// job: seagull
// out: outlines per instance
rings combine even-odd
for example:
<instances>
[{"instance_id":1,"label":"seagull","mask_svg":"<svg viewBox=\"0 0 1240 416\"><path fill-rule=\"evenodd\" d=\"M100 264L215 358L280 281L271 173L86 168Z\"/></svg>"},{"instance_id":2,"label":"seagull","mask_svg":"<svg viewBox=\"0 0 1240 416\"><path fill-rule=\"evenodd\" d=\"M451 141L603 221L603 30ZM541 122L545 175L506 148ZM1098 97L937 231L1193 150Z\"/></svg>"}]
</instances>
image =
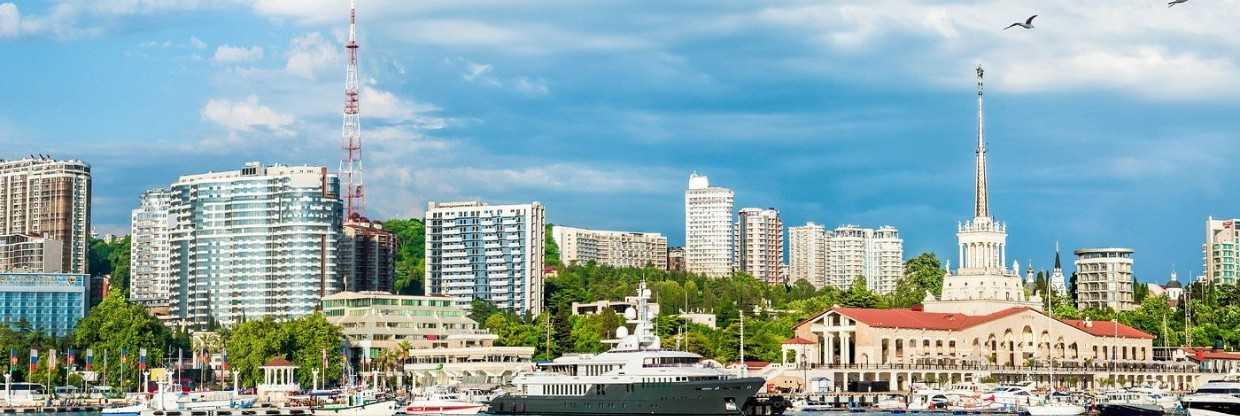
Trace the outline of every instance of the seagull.
<instances>
[{"instance_id":1,"label":"seagull","mask_svg":"<svg viewBox=\"0 0 1240 416\"><path fill-rule=\"evenodd\" d=\"M1018 22L1012 24L1004 29L1005 30L1009 29L1013 27L1021 27L1025 29L1033 29L1034 27L1032 24L1033 20L1039 15L1033 15L1027 19L1024 23ZM1186 0L1172 0L1175 1L1188 1Z\"/></svg>"},{"instance_id":2,"label":"seagull","mask_svg":"<svg viewBox=\"0 0 1240 416\"><path fill-rule=\"evenodd\" d=\"M1175 6L1176 4L1180 4L1188 2L1190 0L1173 0L1168 3L1168 8Z\"/></svg>"}]
</instances>

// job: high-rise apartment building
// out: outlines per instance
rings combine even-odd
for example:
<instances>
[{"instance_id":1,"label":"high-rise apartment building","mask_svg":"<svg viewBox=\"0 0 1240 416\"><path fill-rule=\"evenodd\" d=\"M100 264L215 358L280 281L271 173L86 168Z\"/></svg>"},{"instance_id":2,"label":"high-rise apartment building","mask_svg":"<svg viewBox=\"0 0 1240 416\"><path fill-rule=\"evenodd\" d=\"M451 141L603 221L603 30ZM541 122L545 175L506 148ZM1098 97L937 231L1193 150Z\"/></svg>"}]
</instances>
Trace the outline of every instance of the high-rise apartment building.
<instances>
[{"instance_id":1,"label":"high-rise apartment building","mask_svg":"<svg viewBox=\"0 0 1240 416\"><path fill-rule=\"evenodd\" d=\"M682 272L686 270L685 257L685 251L683 247L669 247L667 254L667 270Z\"/></svg>"},{"instance_id":2,"label":"high-rise apartment building","mask_svg":"<svg viewBox=\"0 0 1240 416\"><path fill-rule=\"evenodd\" d=\"M738 270L749 274L762 281L772 284L786 283L783 271L784 247L783 222L777 209L745 208L739 211L735 229L736 261Z\"/></svg>"},{"instance_id":3,"label":"high-rise apartment building","mask_svg":"<svg viewBox=\"0 0 1240 416\"><path fill-rule=\"evenodd\" d=\"M894 290L897 283L904 273L903 262L902 240L898 232L894 227L884 226L877 229L864 228L853 225L845 225L835 229L830 235L829 244L827 284L842 289L848 288L857 277L864 277L868 288L878 293L888 293Z\"/></svg>"},{"instance_id":4,"label":"high-rise apartment building","mask_svg":"<svg viewBox=\"0 0 1240 416\"><path fill-rule=\"evenodd\" d=\"M172 201L172 192L166 188L159 188L146 191L141 196L139 206L131 211L130 272L130 300L149 306L166 306L171 304L174 273L171 257L171 231L174 225L174 218L169 215Z\"/></svg>"},{"instance_id":5,"label":"high-rise apartment building","mask_svg":"<svg viewBox=\"0 0 1240 416\"><path fill-rule=\"evenodd\" d=\"M1240 231L1236 230L1240 219L1216 219L1209 217L1206 222L1206 229L1205 242L1203 246L1203 254L1204 276L1207 282L1226 284L1235 284L1240 273Z\"/></svg>"},{"instance_id":6,"label":"high-rise apartment building","mask_svg":"<svg viewBox=\"0 0 1240 416\"><path fill-rule=\"evenodd\" d=\"M395 265L398 242L396 235L390 231L384 229L381 223L358 217L351 219L342 226L343 236L340 243L339 269L342 276L343 290L356 292L365 291L393 292L395 282Z\"/></svg>"},{"instance_id":7,"label":"high-rise apartment building","mask_svg":"<svg viewBox=\"0 0 1240 416\"><path fill-rule=\"evenodd\" d=\"M789 227L789 274L791 282L794 283L799 280L804 280L819 288L823 287L827 284L828 268L828 260L830 251L829 242L829 235L825 227L809 221L806 225L793 227Z\"/></svg>"},{"instance_id":8,"label":"high-rise apartment building","mask_svg":"<svg viewBox=\"0 0 1240 416\"><path fill-rule=\"evenodd\" d=\"M488 205L480 201L442 203L430 202L426 213L425 242L425 286L428 294L449 296L458 307L468 307L474 299L488 301L500 308L533 315L541 313L543 306L543 274L545 242L545 210L540 203L505 205Z\"/></svg>"},{"instance_id":9,"label":"high-rise apartment building","mask_svg":"<svg viewBox=\"0 0 1240 416\"><path fill-rule=\"evenodd\" d=\"M1101 309L1109 307L1117 311L1131 310L1137 306L1134 301L1133 258L1134 249L1126 248L1087 248L1075 250L1075 268L1077 276L1077 307L1082 310L1088 308Z\"/></svg>"},{"instance_id":10,"label":"high-rise apartment building","mask_svg":"<svg viewBox=\"0 0 1240 416\"><path fill-rule=\"evenodd\" d=\"M726 188L710 186L708 177L694 173L690 175L688 189L685 194L685 248L686 270L691 273L698 273L713 277L727 277L733 272L734 241L733 220L734 192Z\"/></svg>"},{"instance_id":11,"label":"high-rise apartment building","mask_svg":"<svg viewBox=\"0 0 1240 416\"><path fill-rule=\"evenodd\" d=\"M667 238L661 234L633 232L593 230L561 226L553 226L552 236L560 250L561 261L567 264L582 264L593 261L601 265L616 267L653 267L667 271Z\"/></svg>"},{"instance_id":12,"label":"high-rise apartment building","mask_svg":"<svg viewBox=\"0 0 1240 416\"><path fill-rule=\"evenodd\" d=\"M63 260L64 252L62 241L11 233L10 235L0 235L0 272L58 273L63 271L64 264Z\"/></svg>"},{"instance_id":13,"label":"high-rise apartment building","mask_svg":"<svg viewBox=\"0 0 1240 416\"><path fill-rule=\"evenodd\" d=\"M90 206L91 202L91 173L89 165L78 160L60 161L44 157L30 157L19 160L0 162L0 235L19 234L61 241L63 253L61 270L73 273L88 273L88 264L89 239L91 228Z\"/></svg>"},{"instance_id":14,"label":"high-rise apartment building","mask_svg":"<svg viewBox=\"0 0 1240 416\"><path fill-rule=\"evenodd\" d=\"M337 292L341 288L337 249L343 217L338 178L322 166L267 166L253 161L239 170L183 176L170 187L171 198L169 211L173 224L170 234L171 267L173 271L171 313L174 319L182 320L196 328L203 328L214 322L227 325L246 319L272 318L289 319L312 313L318 307L323 296Z\"/></svg>"}]
</instances>

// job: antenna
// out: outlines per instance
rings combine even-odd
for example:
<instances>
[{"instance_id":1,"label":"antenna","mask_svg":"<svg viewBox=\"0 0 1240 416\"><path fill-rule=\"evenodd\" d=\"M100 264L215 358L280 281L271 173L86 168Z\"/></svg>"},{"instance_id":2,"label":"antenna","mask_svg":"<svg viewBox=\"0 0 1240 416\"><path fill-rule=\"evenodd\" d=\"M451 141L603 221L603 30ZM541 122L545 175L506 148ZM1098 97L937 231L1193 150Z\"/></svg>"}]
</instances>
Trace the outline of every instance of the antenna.
<instances>
[{"instance_id":1,"label":"antenna","mask_svg":"<svg viewBox=\"0 0 1240 416\"><path fill-rule=\"evenodd\" d=\"M345 100L343 113L342 146L344 157L340 164L339 173L344 186L345 216L346 221L363 216L364 196L362 177L361 144L358 71L357 62L358 43L356 37L356 0L352 0L349 19L350 23L348 41L345 46L348 54L348 59L346 69Z\"/></svg>"}]
</instances>

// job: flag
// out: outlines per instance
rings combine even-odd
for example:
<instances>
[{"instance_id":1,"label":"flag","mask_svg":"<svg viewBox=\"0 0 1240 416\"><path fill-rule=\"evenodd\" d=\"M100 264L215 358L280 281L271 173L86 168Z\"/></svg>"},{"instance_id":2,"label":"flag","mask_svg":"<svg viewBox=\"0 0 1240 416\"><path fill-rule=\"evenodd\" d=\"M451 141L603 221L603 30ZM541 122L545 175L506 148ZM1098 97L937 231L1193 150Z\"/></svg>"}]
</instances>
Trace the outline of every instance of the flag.
<instances>
[{"instance_id":1,"label":"flag","mask_svg":"<svg viewBox=\"0 0 1240 416\"><path fill-rule=\"evenodd\" d=\"M325 347L321 350L322 360L322 365L323 369L328 367L328 355Z\"/></svg>"},{"instance_id":2,"label":"flag","mask_svg":"<svg viewBox=\"0 0 1240 416\"><path fill-rule=\"evenodd\" d=\"M145 370L146 368L146 359L147 351L145 348L141 348L140 350L139 363L138 361L139 370Z\"/></svg>"},{"instance_id":3,"label":"flag","mask_svg":"<svg viewBox=\"0 0 1240 416\"><path fill-rule=\"evenodd\" d=\"M93 349L87 349L84 364L86 371L92 371L93 365Z\"/></svg>"},{"instance_id":4,"label":"flag","mask_svg":"<svg viewBox=\"0 0 1240 416\"><path fill-rule=\"evenodd\" d=\"M17 357L16 350L12 348L10 350L10 355L9 360L10 368L15 367L17 364Z\"/></svg>"},{"instance_id":5,"label":"flag","mask_svg":"<svg viewBox=\"0 0 1240 416\"><path fill-rule=\"evenodd\" d=\"M222 351L222 368L224 371L228 371L229 367L228 356L227 350Z\"/></svg>"},{"instance_id":6,"label":"flag","mask_svg":"<svg viewBox=\"0 0 1240 416\"><path fill-rule=\"evenodd\" d=\"M49 373L53 371L57 366L58 362L57 361L57 351L54 349L49 349L48 364L48 369Z\"/></svg>"},{"instance_id":7,"label":"flag","mask_svg":"<svg viewBox=\"0 0 1240 416\"><path fill-rule=\"evenodd\" d=\"M76 353L74 349L70 347L66 356L66 362L68 366L75 366L76 362Z\"/></svg>"},{"instance_id":8,"label":"flag","mask_svg":"<svg viewBox=\"0 0 1240 416\"><path fill-rule=\"evenodd\" d=\"M31 349L29 361L30 373L36 373L38 366L38 353L37 349Z\"/></svg>"},{"instance_id":9,"label":"flag","mask_svg":"<svg viewBox=\"0 0 1240 416\"><path fill-rule=\"evenodd\" d=\"M125 348L121 348L120 351L120 358L122 365L126 365L127 363L127 349Z\"/></svg>"}]
</instances>

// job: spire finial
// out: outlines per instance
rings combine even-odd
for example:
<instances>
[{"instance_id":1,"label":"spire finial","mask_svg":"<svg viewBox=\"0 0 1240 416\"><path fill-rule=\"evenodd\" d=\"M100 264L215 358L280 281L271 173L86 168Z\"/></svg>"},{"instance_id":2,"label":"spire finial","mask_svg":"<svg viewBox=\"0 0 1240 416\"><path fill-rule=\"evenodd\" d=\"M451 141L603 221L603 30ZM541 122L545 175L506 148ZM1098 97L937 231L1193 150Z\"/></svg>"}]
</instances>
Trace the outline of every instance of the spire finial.
<instances>
[{"instance_id":1,"label":"spire finial","mask_svg":"<svg viewBox=\"0 0 1240 416\"><path fill-rule=\"evenodd\" d=\"M976 159L975 186L975 218L989 217L987 182L987 174L985 154L986 154L984 129L983 80L984 70L980 64L976 67L977 79L978 121Z\"/></svg>"}]
</instances>

